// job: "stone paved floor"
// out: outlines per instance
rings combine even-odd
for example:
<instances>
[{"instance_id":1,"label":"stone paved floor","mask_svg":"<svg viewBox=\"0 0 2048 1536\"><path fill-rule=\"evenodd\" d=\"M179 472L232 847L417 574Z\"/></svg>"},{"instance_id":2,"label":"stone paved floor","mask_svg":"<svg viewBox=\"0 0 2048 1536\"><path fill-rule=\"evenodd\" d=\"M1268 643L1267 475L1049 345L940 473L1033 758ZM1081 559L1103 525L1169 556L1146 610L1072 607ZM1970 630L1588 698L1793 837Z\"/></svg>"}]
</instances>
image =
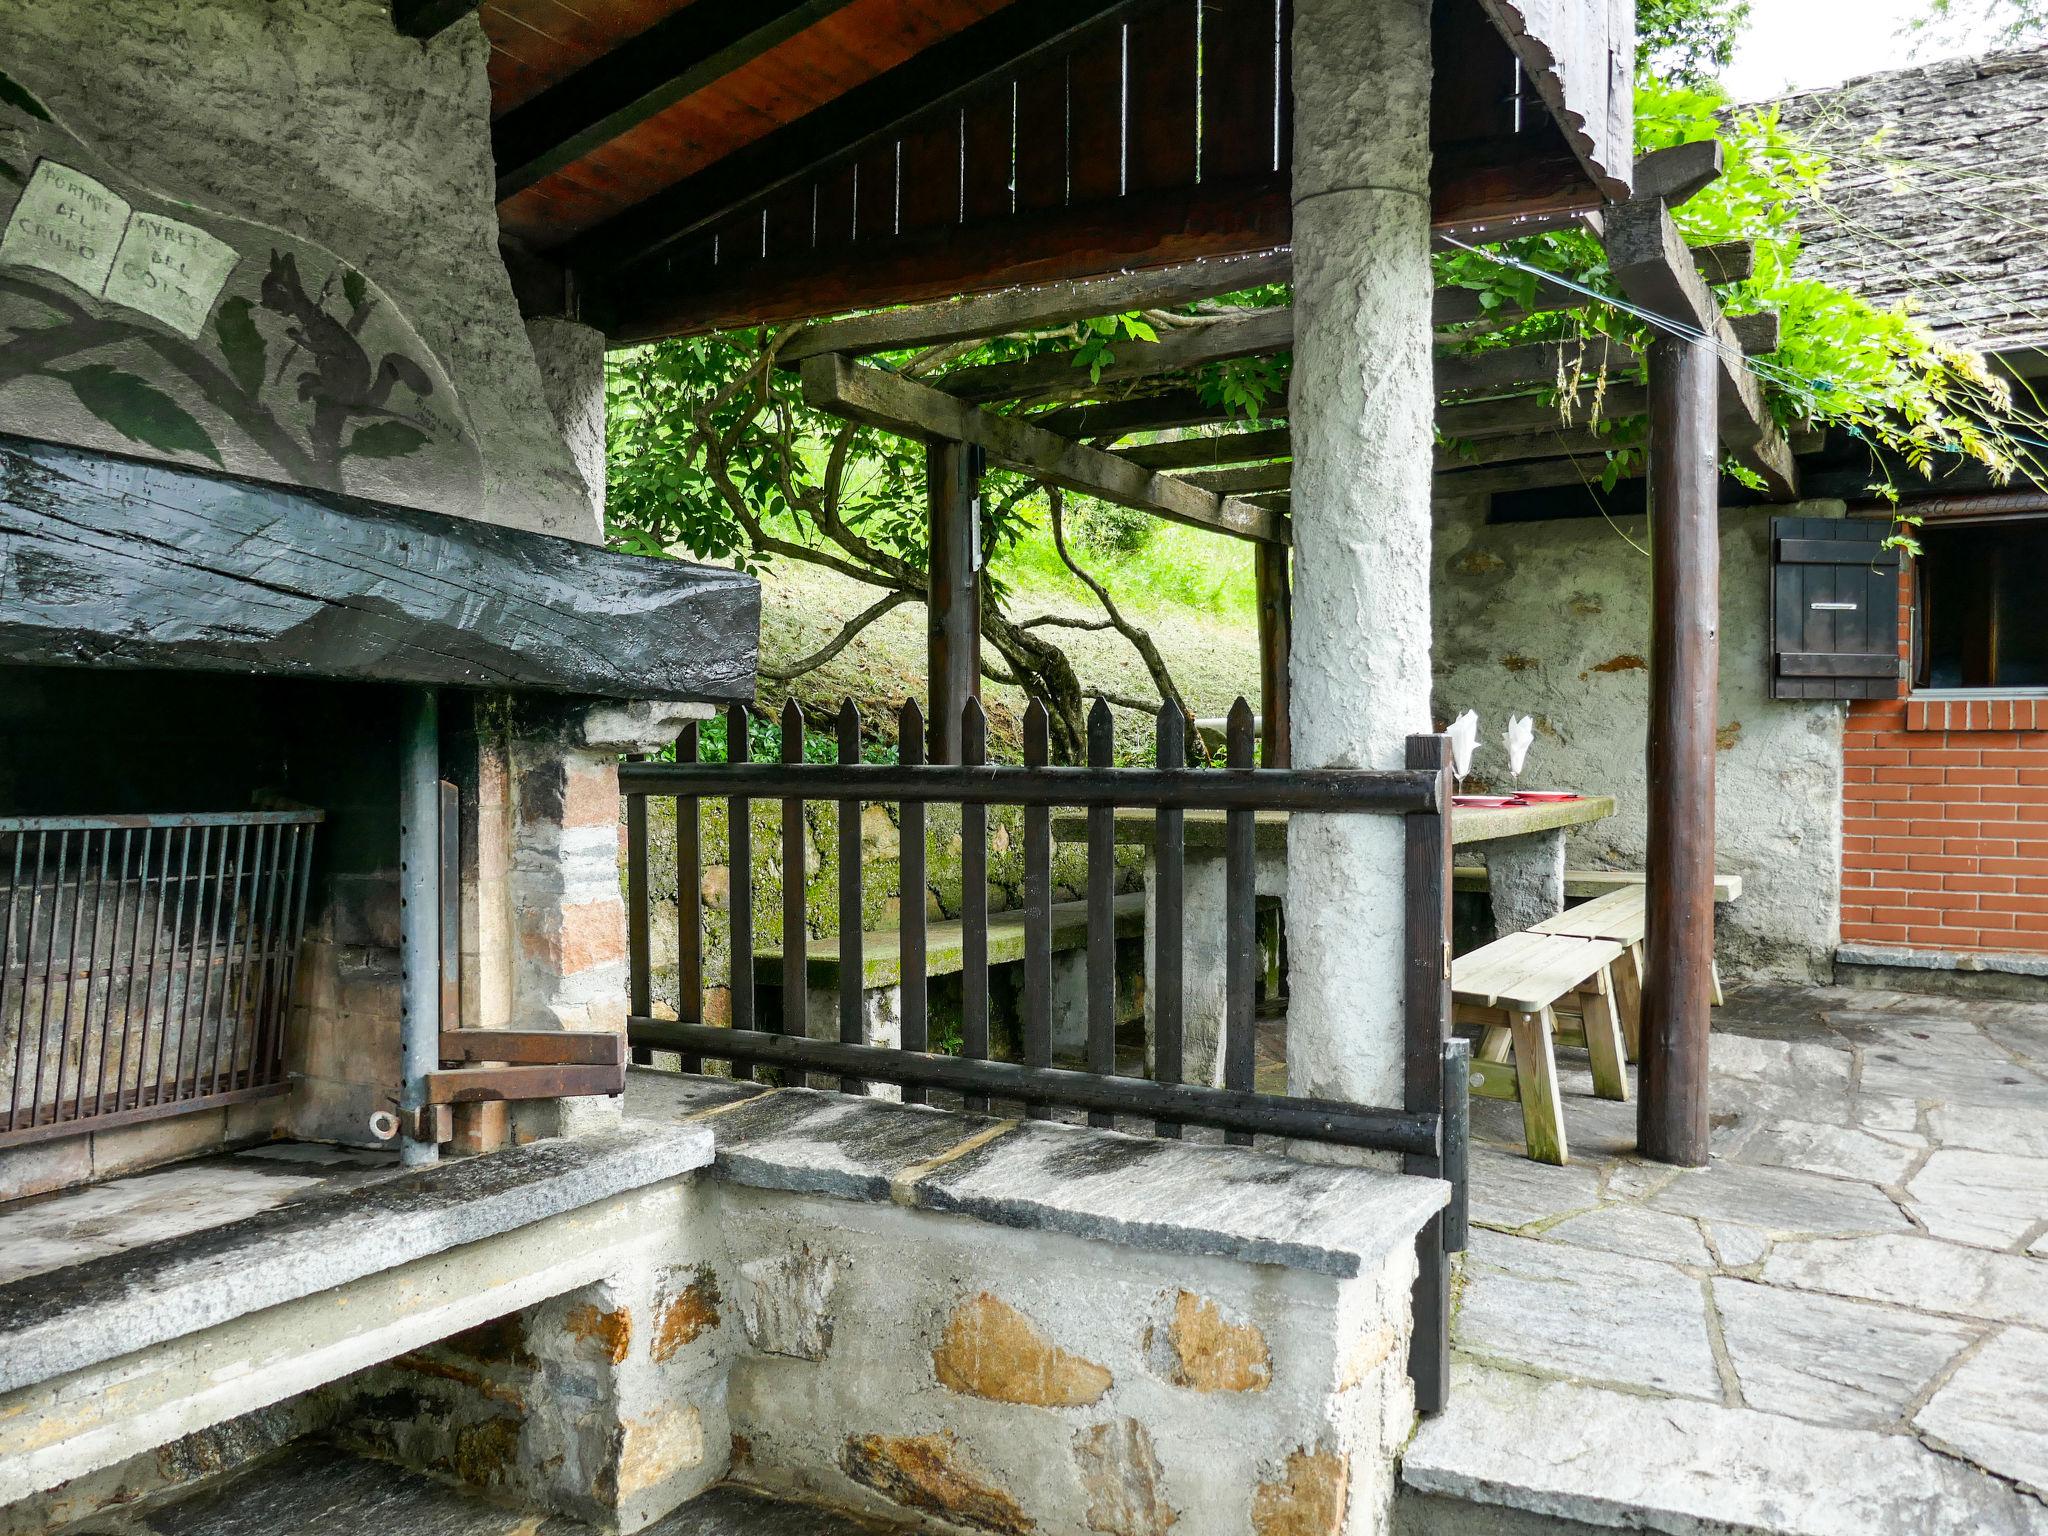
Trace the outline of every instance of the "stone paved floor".
<instances>
[{"instance_id":1,"label":"stone paved floor","mask_svg":"<svg viewBox=\"0 0 2048 1536\"><path fill-rule=\"evenodd\" d=\"M397 1166L394 1154L301 1143L277 1143L237 1153L207 1157L75 1189L0 1204L0 1284L147 1244L223 1225L336 1185L377 1177Z\"/></svg>"},{"instance_id":2,"label":"stone paved floor","mask_svg":"<svg viewBox=\"0 0 2048 1536\"><path fill-rule=\"evenodd\" d=\"M1451 1410L1423 1427L1404 1467L1412 1531L1460 1530L1452 1500L1475 1499L1557 1519L1667 1531L2048 1532L2048 1005L1845 990L1753 990L1716 1011L1712 1061L1714 1166L1673 1170L1634 1157L1634 1107L1594 1100L1582 1057L1564 1059L1572 1166L1553 1169L1522 1157L1518 1105L1475 1101L1471 1248L1464 1262L1454 1326L1457 1377Z\"/></svg>"}]
</instances>

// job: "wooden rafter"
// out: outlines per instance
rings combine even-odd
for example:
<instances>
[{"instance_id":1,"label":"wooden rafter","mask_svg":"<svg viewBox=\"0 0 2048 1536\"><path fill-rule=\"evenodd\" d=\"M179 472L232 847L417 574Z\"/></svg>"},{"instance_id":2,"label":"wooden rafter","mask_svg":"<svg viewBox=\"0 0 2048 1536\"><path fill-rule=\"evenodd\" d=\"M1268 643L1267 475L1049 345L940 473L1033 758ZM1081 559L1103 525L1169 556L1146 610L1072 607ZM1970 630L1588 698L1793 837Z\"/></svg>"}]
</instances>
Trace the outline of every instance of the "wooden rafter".
<instances>
[{"instance_id":1,"label":"wooden rafter","mask_svg":"<svg viewBox=\"0 0 2048 1536\"><path fill-rule=\"evenodd\" d=\"M1167 430L1245 420L1242 414L1219 402L1209 400L1191 387L1118 400L1083 403L1029 418L1033 424L1055 434L1075 439L1112 440L1140 431ZM1269 401L1261 416L1266 420L1286 420L1288 404L1284 397Z\"/></svg>"},{"instance_id":2,"label":"wooden rafter","mask_svg":"<svg viewBox=\"0 0 2048 1536\"><path fill-rule=\"evenodd\" d=\"M998 415L925 384L835 354L810 359L802 365L802 390L807 404L847 419L914 439L968 443L981 447L992 461L1058 487L1195 526L1244 538L1284 544L1289 536L1285 519L1239 500L1129 462L1117 455L1066 439L1019 417Z\"/></svg>"},{"instance_id":3,"label":"wooden rafter","mask_svg":"<svg viewBox=\"0 0 2048 1536\"><path fill-rule=\"evenodd\" d=\"M1103 388L1163 374L1188 372L1211 363L1285 351L1293 345L1292 308L1252 309L1194 327L1165 331L1156 342L1129 340L1114 344L1107 360L1092 368L1077 366L1078 353L1064 352L955 370L939 379L940 387L957 398L979 402L1022 399L1072 398L1101 392Z\"/></svg>"},{"instance_id":4,"label":"wooden rafter","mask_svg":"<svg viewBox=\"0 0 2048 1536\"><path fill-rule=\"evenodd\" d=\"M1121 456L1148 469L1169 470L1215 467L1291 456L1291 432L1284 427L1200 435L1119 450Z\"/></svg>"},{"instance_id":5,"label":"wooden rafter","mask_svg":"<svg viewBox=\"0 0 2048 1536\"><path fill-rule=\"evenodd\" d=\"M850 152L894 132L931 109L962 98L984 82L1065 45L1079 30L1131 9L1136 0L1031 0L1030 4L1012 4L819 107L576 237L561 249L564 264L590 273L615 273L643 261L697 231L709 229L767 194L806 178Z\"/></svg>"},{"instance_id":6,"label":"wooden rafter","mask_svg":"<svg viewBox=\"0 0 2048 1536\"><path fill-rule=\"evenodd\" d=\"M497 173L496 196L502 201L579 159L848 5L852 0L750 0L747 4L686 7L668 16L605 55L501 116L491 127Z\"/></svg>"}]
</instances>

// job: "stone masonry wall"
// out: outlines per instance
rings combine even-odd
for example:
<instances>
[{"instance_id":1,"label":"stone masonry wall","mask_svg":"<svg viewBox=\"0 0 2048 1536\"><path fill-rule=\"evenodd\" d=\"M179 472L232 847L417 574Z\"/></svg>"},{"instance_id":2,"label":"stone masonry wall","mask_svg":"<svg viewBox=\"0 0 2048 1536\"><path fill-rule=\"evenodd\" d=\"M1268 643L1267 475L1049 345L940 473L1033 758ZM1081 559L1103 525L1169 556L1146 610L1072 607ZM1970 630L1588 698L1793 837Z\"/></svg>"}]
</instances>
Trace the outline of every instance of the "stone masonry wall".
<instances>
[{"instance_id":1,"label":"stone masonry wall","mask_svg":"<svg viewBox=\"0 0 2048 1536\"><path fill-rule=\"evenodd\" d=\"M1440 721L1470 707L1481 715L1482 737L1469 788L1509 786L1502 736L1509 712L1534 716L1536 738L1522 784L1615 795L1619 814L1573 833L1567 855L1574 865L1642 870L1646 832L1645 749L1648 699L1649 575L1646 531L1644 519L1578 519L1489 526L1483 501L1446 501L1437 507L1435 709ZM1725 976L1825 980L1831 977L1840 903L1843 706L1831 701L1778 701L1768 698L1769 521L1772 514L1841 515L1838 503L1722 512L1722 645L1716 840L1718 868L1745 881L1741 900L1718 908L1718 953Z\"/></svg>"}]
</instances>

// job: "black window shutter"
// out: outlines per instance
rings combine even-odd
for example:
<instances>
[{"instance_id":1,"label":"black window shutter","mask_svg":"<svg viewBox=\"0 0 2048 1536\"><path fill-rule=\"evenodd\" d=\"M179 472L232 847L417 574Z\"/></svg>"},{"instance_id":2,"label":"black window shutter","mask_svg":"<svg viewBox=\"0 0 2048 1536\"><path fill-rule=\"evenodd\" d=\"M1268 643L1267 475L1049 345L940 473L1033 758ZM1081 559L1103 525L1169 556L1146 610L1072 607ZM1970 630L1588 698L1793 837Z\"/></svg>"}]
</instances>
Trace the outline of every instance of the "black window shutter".
<instances>
[{"instance_id":1,"label":"black window shutter","mask_svg":"<svg viewBox=\"0 0 2048 1536\"><path fill-rule=\"evenodd\" d=\"M1771 696L1782 699L1886 699L1896 697L1901 676L1898 620L1900 552L1883 546L1892 525L1880 520L1779 517L1772 522Z\"/></svg>"}]
</instances>

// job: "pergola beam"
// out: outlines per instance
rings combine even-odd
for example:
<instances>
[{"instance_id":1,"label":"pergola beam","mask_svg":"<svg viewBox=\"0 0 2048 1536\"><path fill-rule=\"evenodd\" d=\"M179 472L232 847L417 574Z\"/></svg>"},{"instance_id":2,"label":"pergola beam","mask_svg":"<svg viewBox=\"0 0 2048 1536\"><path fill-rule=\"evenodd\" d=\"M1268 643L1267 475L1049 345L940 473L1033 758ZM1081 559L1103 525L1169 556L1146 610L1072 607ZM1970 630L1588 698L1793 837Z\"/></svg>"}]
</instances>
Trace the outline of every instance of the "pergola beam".
<instances>
[{"instance_id":1,"label":"pergola beam","mask_svg":"<svg viewBox=\"0 0 2048 1536\"><path fill-rule=\"evenodd\" d=\"M793 367L810 357L832 353L851 355L926 348L1062 326L1083 320L1150 308L1170 308L1287 280L1291 273L1291 251L1282 249L1248 257L1205 260L1113 277L1019 289L815 323L800 330L777 353L778 364Z\"/></svg>"},{"instance_id":2,"label":"pergola beam","mask_svg":"<svg viewBox=\"0 0 2048 1536\"><path fill-rule=\"evenodd\" d=\"M1682 238L1664 203L1653 197L1629 202L1610 211L1607 222L1609 265L1620 288L1637 304L1703 331L1712 341L1718 381L1717 414L1722 448L1739 463L1761 477L1773 499L1794 500L1798 493L1798 475L1791 448L1770 415L1758 380L1744 365L1742 343L1691 262Z\"/></svg>"},{"instance_id":3,"label":"pergola beam","mask_svg":"<svg viewBox=\"0 0 2048 1536\"><path fill-rule=\"evenodd\" d=\"M1097 367L1077 366L1078 353L1062 352L956 370L938 379L939 387L956 398L977 402L1038 398L1071 397L1096 393L1103 388L1163 374L1188 372L1215 362L1287 351L1294 342L1293 314L1290 307L1250 310L1195 326L1167 331L1157 342L1126 340L1113 345L1110 359Z\"/></svg>"},{"instance_id":4,"label":"pergola beam","mask_svg":"<svg viewBox=\"0 0 2048 1536\"><path fill-rule=\"evenodd\" d=\"M595 150L850 4L852 0L752 0L746 5L692 7L669 16L500 117L492 126L497 198L501 202Z\"/></svg>"},{"instance_id":5,"label":"pergola beam","mask_svg":"<svg viewBox=\"0 0 2048 1536\"><path fill-rule=\"evenodd\" d=\"M1205 399L1191 387L1111 401L1083 403L1029 418L1033 424L1061 436L1076 439L1112 440L1135 432L1165 430L1243 421L1245 416L1218 402ZM1261 419L1286 420L1289 404L1283 395L1267 403Z\"/></svg>"},{"instance_id":6,"label":"pergola beam","mask_svg":"<svg viewBox=\"0 0 2048 1536\"><path fill-rule=\"evenodd\" d=\"M1160 470L1198 469L1292 457L1291 431L1283 427L1249 431L1207 434L1119 450L1120 456L1149 469Z\"/></svg>"},{"instance_id":7,"label":"pergola beam","mask_svg":"<svg viewBox=\"0 0 2048 1536\"><path fill-rule=\"evenodd\" d=\"M929 386L834 354L807 360L802 367L802 391L808 405L850 420L923 441L958 442L980 446L992 461L1061 488L1239 538L1285 543L1289 538L1286 519L1239 500L1139 466L1108 452L1063 438L1023 419L995 414Z\"/></svg>"}]
</instances>

